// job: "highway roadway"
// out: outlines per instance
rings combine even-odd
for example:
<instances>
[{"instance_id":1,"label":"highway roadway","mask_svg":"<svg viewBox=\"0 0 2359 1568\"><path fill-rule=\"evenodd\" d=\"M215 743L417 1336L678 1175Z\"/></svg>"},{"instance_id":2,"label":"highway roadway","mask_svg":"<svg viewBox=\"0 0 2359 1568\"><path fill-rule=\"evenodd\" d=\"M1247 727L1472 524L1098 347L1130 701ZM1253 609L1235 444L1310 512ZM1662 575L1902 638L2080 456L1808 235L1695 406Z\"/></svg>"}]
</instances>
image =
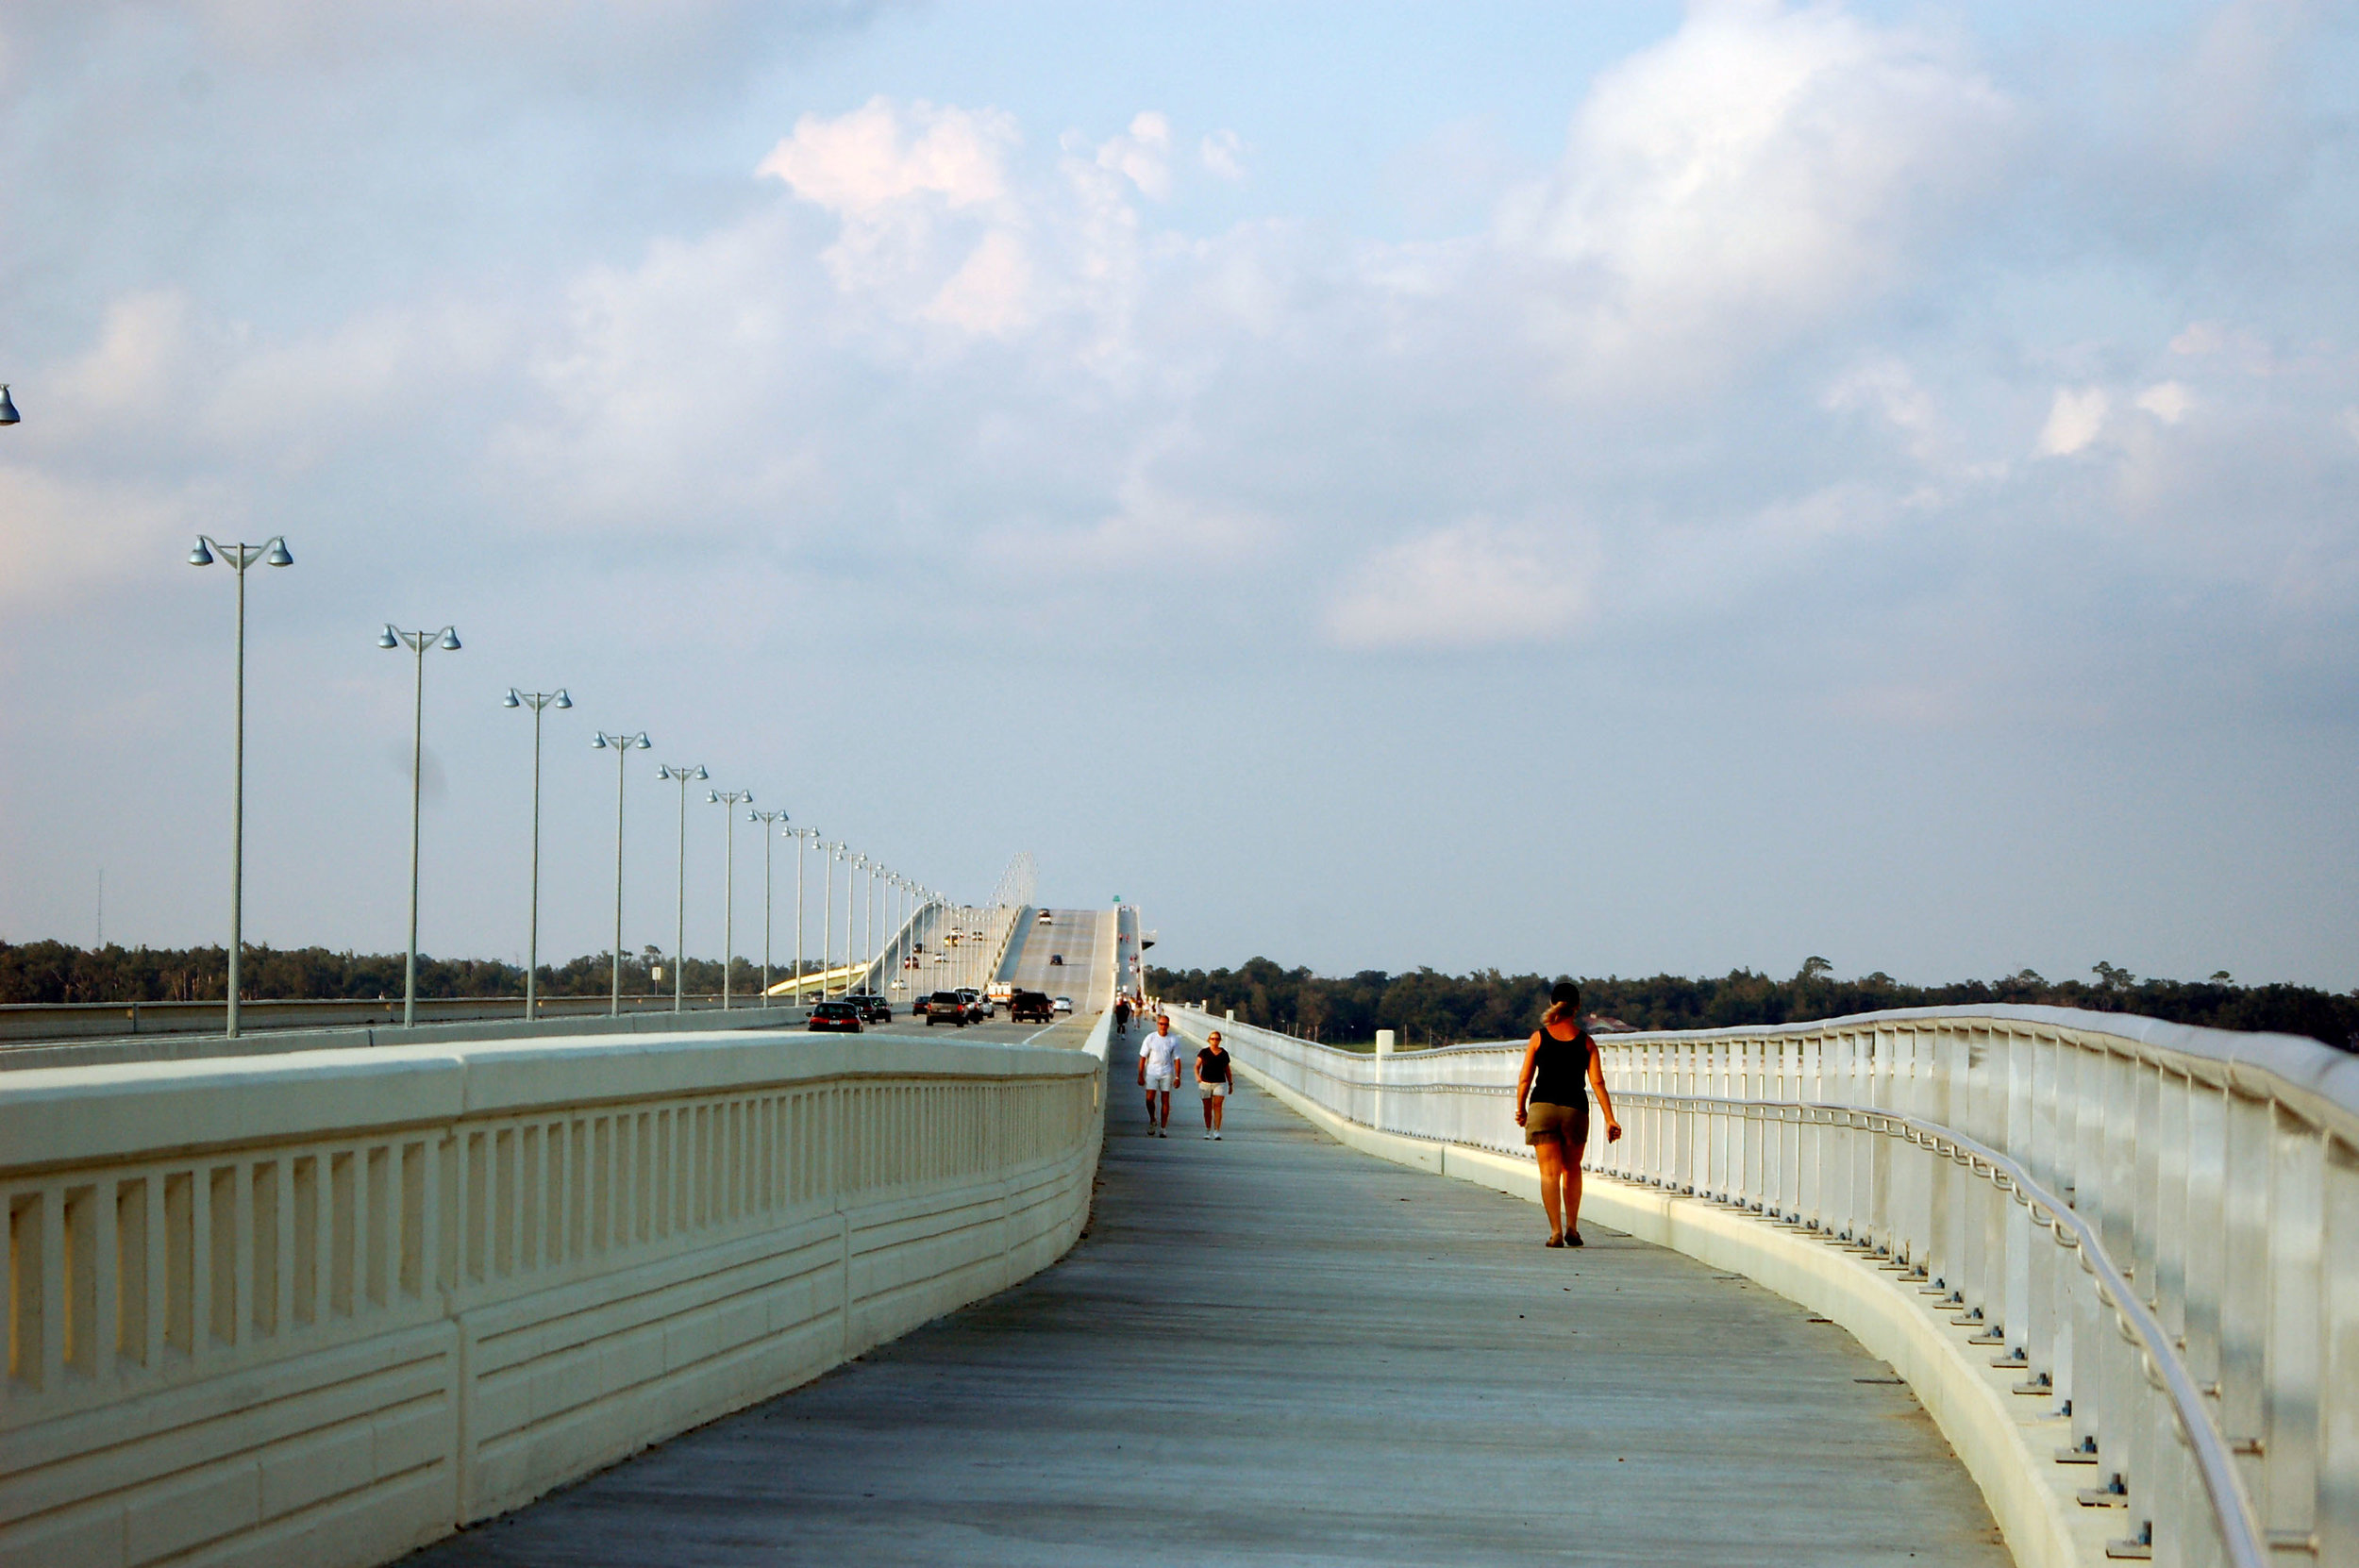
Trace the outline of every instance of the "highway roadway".
<instances>
[{"instance_id":1,"label":"highway roadway","mask_svg":"<svg viewBox=\"0 0 2359 1568\"><path fill-rule=\"evenodd\" d=\"M1113 1003L1113 913L1109 909L1052 909L1026 911L996 977L1019 987L1072 997L1076 1015L1093 1018ZM1061 966L1048 961L1059 955L1064 959Z\"/></svg>"}]
</instances>

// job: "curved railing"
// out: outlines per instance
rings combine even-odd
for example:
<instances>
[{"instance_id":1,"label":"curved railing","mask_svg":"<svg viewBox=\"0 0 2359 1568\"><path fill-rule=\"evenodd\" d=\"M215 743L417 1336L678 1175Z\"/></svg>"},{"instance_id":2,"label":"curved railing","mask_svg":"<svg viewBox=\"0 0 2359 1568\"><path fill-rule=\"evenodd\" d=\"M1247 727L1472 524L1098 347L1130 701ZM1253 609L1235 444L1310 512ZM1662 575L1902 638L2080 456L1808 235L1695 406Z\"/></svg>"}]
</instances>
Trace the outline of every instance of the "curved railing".
<instances>
[{"instance_id":1,"label":"curved railing","mask_svg":"<svg viewBox=\"0 0 2359 1568\"><path fill-rule=\"evenodd\" d=\"M2120 1510L2116 1554L2248 1568L2294 1559L2359 1563L2359 1059L2304 1039L2225 1033L2064 1009L1995 1008L1976 1012L1911 1009L1772 1028L1605 1036L1600 1056L1628 1137L1589 1145L1590 1170L1732 1208L1878 1261L2019 1376L2011 1387L2070 1422L2056 1461L2085 1469L2084 1506ZM1520 1042L1372 1058L1222 1021L1243 1062L1341 1116L1382 1131L1522 1156L1511 1109Z\"/></svg>"}]
</instances>

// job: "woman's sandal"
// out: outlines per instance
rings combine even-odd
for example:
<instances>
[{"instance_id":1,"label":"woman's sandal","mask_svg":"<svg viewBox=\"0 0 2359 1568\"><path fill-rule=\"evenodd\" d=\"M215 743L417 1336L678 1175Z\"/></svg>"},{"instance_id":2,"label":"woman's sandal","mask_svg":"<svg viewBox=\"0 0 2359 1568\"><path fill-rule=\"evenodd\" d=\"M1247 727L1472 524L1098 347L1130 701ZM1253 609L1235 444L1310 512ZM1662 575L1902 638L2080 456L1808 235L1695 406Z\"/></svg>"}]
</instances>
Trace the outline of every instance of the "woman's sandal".
<instances>
[{"instance_id":1,"label":"woman's sandal","mask_svg":"<svg viewBox=\"0 0 2359 1568\"><path fill-rule=\"evenodd\" d=\"M1545 1242L1544 1245L1550 1248L1560 1248L1567 1244L1562 1237L1551 1237Z\"/></svg>"}]
</instances>

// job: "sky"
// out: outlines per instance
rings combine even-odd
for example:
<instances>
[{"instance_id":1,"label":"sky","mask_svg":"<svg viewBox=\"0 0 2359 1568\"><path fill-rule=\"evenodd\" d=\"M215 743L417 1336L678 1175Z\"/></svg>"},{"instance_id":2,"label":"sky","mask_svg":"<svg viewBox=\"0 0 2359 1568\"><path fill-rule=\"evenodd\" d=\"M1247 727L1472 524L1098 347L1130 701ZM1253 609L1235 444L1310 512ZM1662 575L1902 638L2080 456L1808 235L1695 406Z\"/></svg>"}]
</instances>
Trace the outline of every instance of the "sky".
<instances>
[{"instance_id":1,"label":"sky","mask_svg":"<svg viewBox=\"0 0 2359 1568\"><path fill-rule=\"evenodd\" d=\"M683 800L654 768L686 763L952 897L979 898L1028 850L1046 904L1138 903L1167 963L1641 975L1832 967L1926 982L2033 969L2359 986L2359 17L2352 4L1112 4L433 1L398 8L16 0L0 12L0 370L25 420L0 432L0 939L217 943L227 934L234 575L184 564L193 538L287 540L297 564L248 581L247 940L389 952L406 942L413 659L376 646L385 622L461 634L425 659L421 946L430 954L520 959L526 946L533 726L498 700L510 685L572 692L544 730L544 959L611 943L617 769L595 730L650 732L624 776L626 945L672 945ZM725 808L686 799L688 948L722 949ZM740 822L733 946L761 958L764 840ZM774 842L774 945L793 950L795 848Z\"/></svg>"}]
</instances>

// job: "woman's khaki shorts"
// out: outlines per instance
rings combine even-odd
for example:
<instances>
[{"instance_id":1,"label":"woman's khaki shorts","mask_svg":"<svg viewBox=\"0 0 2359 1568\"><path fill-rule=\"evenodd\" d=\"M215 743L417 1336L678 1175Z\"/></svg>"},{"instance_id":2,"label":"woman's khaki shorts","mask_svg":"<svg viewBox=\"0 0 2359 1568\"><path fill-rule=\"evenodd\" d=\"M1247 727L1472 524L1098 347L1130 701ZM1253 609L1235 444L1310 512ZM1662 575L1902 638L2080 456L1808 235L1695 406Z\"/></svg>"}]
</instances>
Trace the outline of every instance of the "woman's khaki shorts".
<instances>
[{"instance_id":1,"label":"woman's khaki shorts","mask_svg":"<svg viewBox=\"0 0 2359 1568\"><path fill-rule=\"evenodd\" d=\"M1198 1088L1204 1098L1224 1097L1230 1093L1230 1083L1225 1080L1199 1082Z\"/></svg>"},{"instance_id":2,"label":"woman's khaki shorts","mask_svg":"<svg viewBox=\"0 0 2359 1568\"><path fill-rule=\"evenodd\" d=\"M1589 1127L1590 1109L1585 1100L1575 1107L1534 1101L1527 1104L1525 1127L1527 1143L1533 1145L1548 1142L1562 1142L1568 1149L1585 1146Z\"/></svg>"}]
</instances>

